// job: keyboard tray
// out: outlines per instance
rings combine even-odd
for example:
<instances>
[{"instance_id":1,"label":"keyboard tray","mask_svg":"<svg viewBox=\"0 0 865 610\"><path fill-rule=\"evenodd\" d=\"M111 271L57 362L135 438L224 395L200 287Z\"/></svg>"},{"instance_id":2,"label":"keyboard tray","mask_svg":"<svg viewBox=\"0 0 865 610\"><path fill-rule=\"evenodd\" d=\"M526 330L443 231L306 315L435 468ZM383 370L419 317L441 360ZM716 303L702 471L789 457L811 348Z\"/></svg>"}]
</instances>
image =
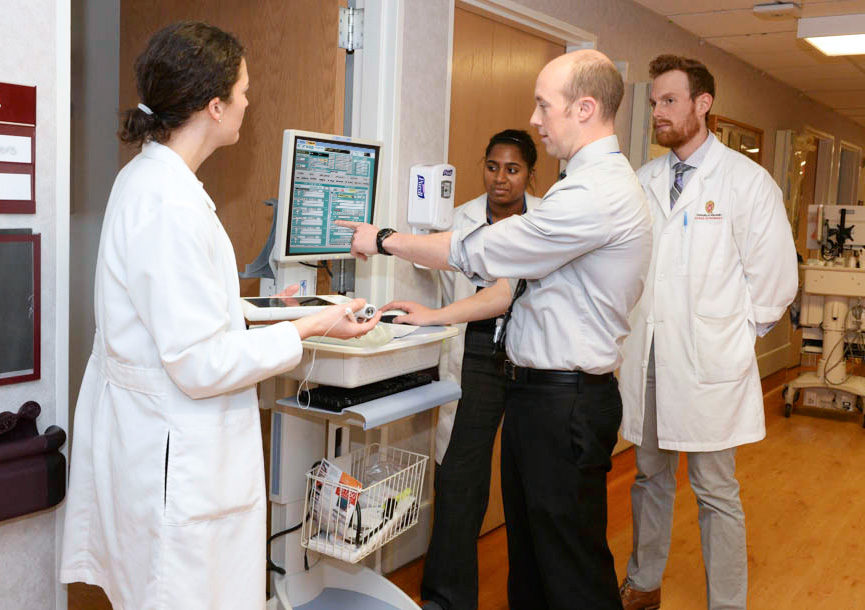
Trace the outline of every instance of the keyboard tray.
<instances>
[{"instance_id":1,"label":"keyboard tray","mask_svg":"<svg viewBox=\"0 0 865 610\"><path fill-rule=\"evenodd\" d=\"M277 409L285 412L302 411L319 415L325 418L361 426L366 431L461 398L461 387L453 381L436 381L431 383L367 402L344 408L340 413L313 407L302 409L294 396L277 400Z\"/></svg>"},{"instance_id":2,"label":"keyboard tray","mask_svg":"<svg viewBox=\"0 0 865 610\"><path fill-rule=\"evenodd\" d=\"M410 335L393 340L379 348L362 348L303 341L304 350L301 361L295 368L285 373L287 377L300 381L308 377L308 382L324 385L350 388L433 367L438 366L443 341L457 335L459 330L455 327L433 327L420 328ZM316 352L314 366L312 357L313 348Z\"/></svg>"}]
</instances>

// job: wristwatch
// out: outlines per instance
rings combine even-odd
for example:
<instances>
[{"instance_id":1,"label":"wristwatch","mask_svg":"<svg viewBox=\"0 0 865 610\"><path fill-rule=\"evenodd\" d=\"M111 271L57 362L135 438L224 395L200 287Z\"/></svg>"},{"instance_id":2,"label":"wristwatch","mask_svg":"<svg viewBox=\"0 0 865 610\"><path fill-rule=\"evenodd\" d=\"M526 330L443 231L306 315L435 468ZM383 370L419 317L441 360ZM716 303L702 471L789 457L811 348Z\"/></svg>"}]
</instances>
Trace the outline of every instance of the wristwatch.
<instances>
[{"instance_id":1,"label":"wristwatch","mask_svg":"<svg viewBox=\"0 0 865 610\"><path fill-rule=\"evenodd\" d=\"M396 232L396 230L391 228L384 228L379 230L376 237L376 244L378 253L390 256L392 254L385 250L383 246L383 241L390 236Z\"/></svg>"}]
</instances>

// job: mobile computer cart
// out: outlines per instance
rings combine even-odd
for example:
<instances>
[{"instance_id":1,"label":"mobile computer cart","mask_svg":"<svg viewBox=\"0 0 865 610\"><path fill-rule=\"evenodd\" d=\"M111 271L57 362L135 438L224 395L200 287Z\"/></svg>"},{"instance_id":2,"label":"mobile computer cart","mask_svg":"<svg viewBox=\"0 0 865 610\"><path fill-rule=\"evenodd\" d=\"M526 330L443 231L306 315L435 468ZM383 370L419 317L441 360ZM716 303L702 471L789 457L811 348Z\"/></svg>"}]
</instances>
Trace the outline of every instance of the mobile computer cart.
<instances>
[{"instance_id":1,"label":"mobile computer cart","mask_svg":"<svg viewBox=\"0 0 865 610\"><path fill-rule=\"evenodd\" d=\"M359 610L414 610L418 608L411 598L381 574L381 547L412 528L418 522L428 456L388 446L388 424L460 398L461 388L452 381L437 381L337 411L302 407L294 396L276 400L273 412L270 495L273 504L272 527L274 532L301 522L301 529L285 536L280 557L287 573L272 580L274 596L268 603L268 610L320 610L344 607ZM456 328L428 327L378 348L357 348L304 341L304 357L289 376L322 384L353 387L437 365L443 341L458 334ZM308 466L323 457L359 479L372 460L386 458L387 464L398 466L388 476L360 490L324 479ZM348 497L354 496L365 517L361 520L340 521L316 502L316 494L335 493ZM349 452L350 427L378 431L380 441ZM374 570L359 563L369 556L375 557ZM359 522L368 526L360 531ZM309 569L304 567L306 553Z\"/></svg>"}]
</instances>

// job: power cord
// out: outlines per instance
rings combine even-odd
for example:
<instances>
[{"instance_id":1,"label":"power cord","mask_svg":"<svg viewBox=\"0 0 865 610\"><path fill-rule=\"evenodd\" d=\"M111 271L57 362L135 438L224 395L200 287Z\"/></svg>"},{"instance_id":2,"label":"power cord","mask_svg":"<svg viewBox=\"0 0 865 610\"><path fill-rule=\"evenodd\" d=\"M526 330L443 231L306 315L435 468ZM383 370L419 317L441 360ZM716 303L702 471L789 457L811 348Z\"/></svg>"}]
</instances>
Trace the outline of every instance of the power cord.
<instances>
[{"instance_id":1,"label":"power cord","mask_svg":"<svg viewBox=\"0 0 865 610\"><path fill-rule=\"evenodd\" d=\"M272 561L271 552L271 543L278 538L294 532L301 528L304 521L301 522L291 527L275 533L268 537L266 548L267 570L275 572L283 576L286 575L285 569L279 566ZM317 468L321 464L321 460L317 460L311 465L310 470ZM309 570L308 560L305 550L304 557L304 565L306 570ZM305 519L310 517L308 512Z\"/></svg>"},{"instance_id":2,"label":"power cord","mask_svg":"<svg viewBox=\"0 0 865 610\"><path fill-rule=\"evenodd\" d=\"M824 376L828 385L841 385L847 382L850 378L852 374L847 373L842 381L835 383L831 382L828 378L828 374L840 366L846 366L847 359L851 354L848 344L856 344L860 346L860 353L865 350L865 332L858 330L848 330L851 316L858 321L860 321L865 310L860 300L858 304L848 309L844 322L844 326L845 332L842 340L835 345L826 358L827 362L834 355L839 346L842 346L843 350L842 358L836 362L828 369L824 371Z\"/></svg>"},{"instance_id":3,"label":"power cord","mask_svg":"<svg viewBox=\"0 0 865 610\"><path fill-rule=\"evenodd\" d=\"M313 346L311 363L308 371L303 380L299 383L296 395L296 400L300 409L308 409L310 405L311 397L309 390L309 379L314 368L317 350L317 346ZM339 317L325 332L322 336L326 337L331 330L342 320ZM354 314L349 306L345 306L345 315L351 318L354 318ZM306 404L302 404L301 399L301 394L304 390L304 385L307 396Z\"/></svg>"},{"instance_id":4,"label":"power cord","mask_svg":"<svg viewBox=\"0 0 865 610\"><path fill-rule=\"evenodd\" d=\"M324 269L325 271L332 280L333 275L327 261L322 261L317 264L312 264L304 262L300 262L299 264L306 267L320 269Z\"/></svg>"},{"instance_id":5,"label":"power cord","mask_svg":"<svg viewBox=\"0 0 865 610\"><path fill-rule=\"evenodd\" d=\"M284 576L286 573L285 569L274 563L271 556L271 545L272 541L279 537L292 533L302 527L303 521L294 526L276 533L268 537L267 544L267 550L266 554L267 558L267 570L275 572L280 575Z\"/></svg>"}]
</instances>

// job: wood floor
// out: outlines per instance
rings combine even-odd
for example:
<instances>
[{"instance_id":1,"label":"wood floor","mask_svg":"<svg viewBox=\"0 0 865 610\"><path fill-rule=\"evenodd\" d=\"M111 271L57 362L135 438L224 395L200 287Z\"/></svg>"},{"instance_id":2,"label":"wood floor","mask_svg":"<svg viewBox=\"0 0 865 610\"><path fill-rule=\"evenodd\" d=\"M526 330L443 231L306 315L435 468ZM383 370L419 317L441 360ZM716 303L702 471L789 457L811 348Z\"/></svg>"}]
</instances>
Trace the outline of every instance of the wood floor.
<instances>
[{"instance_id":1,"label":"wood floor","mask_svg":"<svg viewBox=\"0 0 865 610\"><path fill-rule=\"evenodd\" d=\"M865 608L865 518L865 431L861 426L861 416L830 413L799 408L790 419L783 418L783 402L777 389L766 394L767 440L738 449L737 470L747 520L749 567L749 608L753 610L835 610ZM663 607L672 610L705 608L705 587L695 498L687 482L684 457L679 467L679 491L676 502L670 558L663 582ZM630 497L628 492L635 473L632 449L614 457L614 468L608 479L609 514L608 535L618 574L623 576L631 545ZM506 610L507 559L505 531L502 526L479 539L480 610ZM69 588L70 610L102 610L110 607L98 588L75 584ZM422 570L422 558L392 573L389 578L417 600ZM775 387L796 373L783 372L764 380L764 388Z\"/></svg>"},{"instance_id":2,"label":"wood floor","mask_svg":"<svg viewBox=\"0 0 865 610\"><path fill-rule=\"evenodd\" d=\"M764 380L764 387L778 387L766 395L767 438L762 442L741 447L737 454L737 470L748 530L749 584L748 607L752 610L841 610L865 608L865 485L865 431L861 426L861 416L798 408L790 419L784 418L779 384L797 374L790 370ZM686 459L681 460L670 557L662 586L662 609L684 610L705 608L705 585L695 498L687 482ZM614 457L614 468L608 479L609 516L608 536L619 576L624 575L631 546L632 533L629 491L635 472L632 448ZM503 526L479 539L479 608L483 610L506 610L506 539ZM389 578L417 600L422 567L422 559L391 573Z\"/></svg>"}]
</instances>

